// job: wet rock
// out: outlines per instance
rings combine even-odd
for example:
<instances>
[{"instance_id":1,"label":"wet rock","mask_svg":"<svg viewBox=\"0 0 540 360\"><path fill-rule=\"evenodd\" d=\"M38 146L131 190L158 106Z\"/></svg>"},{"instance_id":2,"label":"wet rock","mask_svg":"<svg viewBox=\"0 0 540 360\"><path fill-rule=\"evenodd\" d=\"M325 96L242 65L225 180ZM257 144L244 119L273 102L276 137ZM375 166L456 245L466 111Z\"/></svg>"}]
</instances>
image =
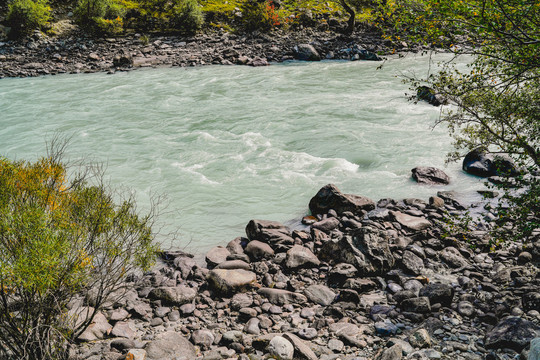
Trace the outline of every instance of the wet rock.
<instances>
[{"instance_id":1,"label":"wet rock","mask_svg":"<svg viewBox=\"0 0 540 360\"><path fill-rule=\"evenodd\" d=\"M426 86L419 86L417 89L417 95L416 95L418 100L425 101L434 106L440 106L440 105L445 103L445 102L438 94L437 95L433 89Z\"/></svg>"},{"instance_id":2,"label":"wet rock","mask_svg":"<svg viewBox=\"0 0 540 360\"><path fill-rule=\"evenodd\" d=\"M411 170L413 179L417 181L418 183L423 184L432 185L445 184L449 184L450 179L446 173L439 169L432 167L416 167Z\"/></svg>"},{"instance_id":3,"label":"wet rock","mask_svg":"<svg viewBox=\"0 0 540 360\"><path fill-rule=\"evenodd\" d=\"M317 51L312 45L308 44L298 44L293 48L294 54L296 59L306 61L319 61L322 59Z\"/></svg>"},{"instance_id":4,"label":"wet rock","mask_svg":"<svg viewBox=\"0 0 540 360\"><path fill-rule=\"evenodd\" d=\"M375 203L370 199L361 196L349 194L343 194L334 184L328 184L319 190L317 194L310 200L309 207L312 214L326 214L331 209L335 210L339 214L349 211L355 214L360 214L364 211L372 211L375 207Z\"/></svg>"},{"instance_id":5,"label":"wet rock","mask_svg":"<svg viewBox=\"0 0 540 360\"><path fill-rule=\"evenodd\" d=\"M145 348L147 355L147 360L179 359L178 358L185 360L195 359L197 356L194 346L183 336L179 333L172 331L167 331L156 336L155 340L149 342Z\"/></svg>"},{"instance_id":6,"label":"wet rock","mask_svg":"<svg viewBox=\"0 0 540 360\"><path fill-rule=\"evenodd\" d=\"M529 344L529 342L535 338L540 336L540 327L533 322L517 317L510 316L503 319L490 331L486 333L484 341L487 348L493 349L510 348L519 351Z\"/></svg>"},{"instance_id":7,"label":"wet rock","mask_svg":"<svg viewBox=\"0 0 540 360\"><path fill-rule=\"evenodd\" d=\"M315 255L306 247L299 245L294 245L291 249L287 251L286 261L285 264L287 268L292 269L303 267L308 267L319 266L320 262L316 255Z\"/></svg>"},{"instance_id":8,"label":"wet rock","mask_svg":"<svg viewBox=\"0 0 540 360\"><path fill-rule=\"evenodd\" d=\"M303 290L308 299L313 302L321 305L326 306L331 305L337 295L329 288L323 285L312 285Z\"/></svg>"},{"instance_id":9,"label":"wet rock","mask_svg":"<svg viewBox=\"0 0 540 360\"><path fill-rule=\"evenodd\" d=\"M498 155L489 154L482 149L475 149L468 153L463 160L462 168L467 173L481 177L500 176L517 176L520 172L511 158L506 155L496 154Z\"/></svg>"},{"instance_id":10,"label":"wet rock","mask_svg":"<svg viewBox=\"0 0 540 360\"><path fill-rule=\"evenodd\" d=\"M228 294L239 292L246 291L254 285L256 281L256 274L250 271L239 269L214 269L209 272L207 279L210 288L219 293Z\"/></svg>"}]
</instances>

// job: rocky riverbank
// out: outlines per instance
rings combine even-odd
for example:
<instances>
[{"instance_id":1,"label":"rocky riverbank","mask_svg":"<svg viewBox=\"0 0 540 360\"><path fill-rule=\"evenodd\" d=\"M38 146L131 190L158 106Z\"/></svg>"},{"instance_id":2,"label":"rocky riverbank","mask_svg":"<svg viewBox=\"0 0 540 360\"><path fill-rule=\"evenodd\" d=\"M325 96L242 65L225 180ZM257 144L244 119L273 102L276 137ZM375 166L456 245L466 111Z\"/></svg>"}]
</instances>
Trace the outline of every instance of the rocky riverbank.
<instances>
[{"instance_id":1,"label":"rocky riverbank","mask_svg":"<svg viewBox=\"0 0 540 360\"><path fill-rule=\"evenodd\" d=\"M540 349L540 273L537 268L540 257L540 239L531 244L509 244L503 249L491 251L487 231L476 230L465 240L456 238L448 231L445 218L449 214L459 214L462 207L450 193L441 192L427 201L416 199L373 201L364 197L342 193L332 185L326 185L314 196L309 205L312 215L303 219L304 227L291 232L285 225L272 221L252 220L246 227L246 234L208 252L205 266L198 265L191 255L180 252L163 252L162 260L151 272L131 277L127 292L122 299L108 305L81 338L83 342L72 354L72 359L145 359L149 360L180 359L306 359L310 360L355 359L399 360L404 359L526 359L531 345L529 360L537 360ZM87 306L92 304L91 293L87 298Z\"/></svg>"},{"instance_id":2,"label":"rocky riverbank","mask_svg":"<svg viewBox=\"0 0 540 360\"><path fill-rule=\"evenodd\" d=\"M352 36L344 36L334 32L306 29L302 31L239 35L223 32L214 32L187 38L171 36L142 36L138 34L117 38L91 39L75 35L60 37L44 37L40 32L22 42L0 42L0 77L21 77L50 75L66 73L83 73L124 71L144 67L171 66L196 66L212 64L265 66L272 62L281 62L294 59L305 60L334 59L361 60L378 60L378 54L407 49L406 44L386 45L381 40L380 35L369 33L356 33Z\"/></svg>"}]
</instances>

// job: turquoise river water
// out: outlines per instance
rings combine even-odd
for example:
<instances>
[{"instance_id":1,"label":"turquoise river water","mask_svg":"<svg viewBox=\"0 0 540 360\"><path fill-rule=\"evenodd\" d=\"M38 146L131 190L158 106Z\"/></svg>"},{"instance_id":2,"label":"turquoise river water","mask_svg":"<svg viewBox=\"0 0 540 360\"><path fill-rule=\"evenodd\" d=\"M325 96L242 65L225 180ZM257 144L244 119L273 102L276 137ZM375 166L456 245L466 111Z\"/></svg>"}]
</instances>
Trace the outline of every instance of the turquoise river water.
<instances>
[{"instance_id":1,"label":"turquoise river water","mask_svg":"<svg viewBox=\"0 0 540 360\"><path fill-rule=\"evenodd\" d=\"M214 245L223 245L237 236L244 235L244 227L251 218L286 221L306 215L309 200L323 184L334 183L343 191L377 199L385 197L418 197L426 200L440 190L457 190L464 199L473 199L474 190L483 187L478 179L465 175L458 164L445 165L445 154L452 149L450 139L444 127L432 127L441 110L424 103L414 104L406 100L408 85L402 83L399 75L409 72L424 74L429 69L428 58L411 55L401 59L389 59L380 70L378 62L332 62L279 64L263 68L213 66L187 69L175 68L154 69L114 74L86 74L0 80L0 155L13 159L34 159L45 153L45 142L57 132L73 136L68 157L75 159L86 157L105 163L112 186L133 189L142 208L148 208L150 195L157 193L168 197L168 205L160 219L165 233L178 229L178 238L171 245L167 238L160 238L166 244L201 254ZM419 186L411 180L410 169L419 165L440 167L450 175L452 182L449 186Z\"/></svg>"}]
</instances>

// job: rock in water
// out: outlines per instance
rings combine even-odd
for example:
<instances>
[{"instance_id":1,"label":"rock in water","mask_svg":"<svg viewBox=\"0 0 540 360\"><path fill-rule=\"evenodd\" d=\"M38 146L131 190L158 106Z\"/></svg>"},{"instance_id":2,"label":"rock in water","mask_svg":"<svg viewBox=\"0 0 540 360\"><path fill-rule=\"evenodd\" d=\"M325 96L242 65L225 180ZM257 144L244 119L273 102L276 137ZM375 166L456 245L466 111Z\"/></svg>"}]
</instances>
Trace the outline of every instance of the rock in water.
<instances>
[{"instance_id":1,"label":"rock in water","mask_svg":"<svg viewBox=\"0 0 540 360\"><path fill-rule=\"evenodd\" d=\"M152 341L146 346L147 360L180 359L190 360L191 359L195 359L197 356L194 346L183 336L179 333L170 331L157 335L155 340Z\"/></svg>"},{"instance_id":2,"label":"rock in water","mask_svg":"<svg viewBox=\"0 0 540 360\"><path fill-rule=\"evenodd\" d=\"M312 214L326 214L331 209L335 210L338 214L342 214L344 212L349 211L355 214L359 214L363 211L370 211L375 209L375 203L369 198L351 194L343 194L334 184L328 184L319 190L317 194L310 200L309 207Z\"/></svg>"},{"instance_id":3,"label":"rock in water","mask_svg":"<svg viewBox=\"0 0 540 360\"><path fill-rule=\"evenodd\" d=\"M445 101L440 98L439 95L436 94L434 90L426 86L421 86L417 88L417 99L423 101L425 101L434 106L439 106L445 102Z\"/></svg>"},{"instance_id":4,"label":"rock in water","mask_svg":"<svg viewBox=\"0 0 540 360\"><path fill-rule=\"evenodd\" d=\"M434 167L416 167L411 170L413 179L417 181L418 183L431 185L438 184L447 184L451 181L448 175L441 170Z\"/></svg>"},{"instance_id":5,"label":"rock in water","mask_svg":"<svg viewBox=\"0 0 540 360\"><path fill-rule=\"evenodd\" d=\"M298 44L293 48L294 54L296 59L306 61L319 61L322 59L321 58L317 51L312 45L306 44Z\"/></svg>"},{"instance_id":6,"label":"rock in water","mask_svg":"<svg viewBox=\"0 0 540 360\"><path fill-rule=\"evenodd\" d=\"M532 322L518 317L511 316L503 319L490 331L485 336L485 344L487 348L496 348L494 349L510 348L520 352L533 339L540 336L540 327Z\"/></svg>"},{"instance_id":7,"label":"rock in water","mask_svg":"<svg viewBox=\"0 0 540 360\"><path fill-rule=\"evenodd\" d=\"M495 155L486 153L483 149L475 149L468 153L463 160L462 168L467 173L481 177L500 176L515 176L519 175L520 171L517 167L514 162L509 156L500 154Z\"/></svg>"}]
</instances>

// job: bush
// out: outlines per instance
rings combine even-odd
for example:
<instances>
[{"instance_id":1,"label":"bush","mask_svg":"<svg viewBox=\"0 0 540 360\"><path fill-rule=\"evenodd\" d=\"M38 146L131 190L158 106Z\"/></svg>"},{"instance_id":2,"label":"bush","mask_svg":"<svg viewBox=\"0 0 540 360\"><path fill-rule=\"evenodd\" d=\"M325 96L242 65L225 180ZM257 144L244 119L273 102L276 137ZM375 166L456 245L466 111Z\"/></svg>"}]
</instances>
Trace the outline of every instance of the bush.
<instances>
[{"instance_id":1,"label":"bush","mask_svg":"<svg viewBox=\"0 0 540 360\"><path fill-rule=\"evenodd\" d=\"M173 29L179 30L187 34L193 34L200 30L203 24L203 17L201 9L198 4L196 0L184 0L174 6L170 20L170 27Z\"/></svg>"},{"instance_id":2,"label":"bush","mask_svg":"<svg viewBox=\"0 0 540 360\"><path fill-rule=\"evenodd\" d=\"M280 16L271 0L267 1L259 2L256 0L245 0L241 6L242 18L242 23L244 30L249 31L256 31L254 30L265 32L269 31L275 27L281 25L282 22Z\"/></svg>"},{"instance_id":3,"label":"bush","mask_svg":"<svg viewBox=\"0 0 540 360\"><path fill-rule=\"evenodd\" d=\"M61 160L61 151L55 151L50 155L35 162L14 161L0 157L0 359L66 359L69 351L69 346L88 326L97 312L121 288L126 275L139 268L147 269L154 258L156 249L151 228L154 213L142 216L137 213L134 201L131 197L118 201L113 200L119 197L103 184L102 170L95 167L87 167L70 176L66 167ZM72 318L67 311L69 303L92 290L96 295L93 299L93 307L82 317Z\"/></svg>"},{"instance_id":4,"label":"bush","mask_svg":"<svg viewBox=\"0 0 540 360\"><path fill-rule=\"evenodd\" d=\"M115 35L123 32L123 17L125 16L127 9L123 4L110 0L79 0L78 4L75 10L75 19L80 26L90 32L100 35L104 34Z\"/></svg>"},{"instance_id":5,"label":"bush","mask_svg":"<svg viewBox=\"0 0 540 360\"><path fill-rule=\"evenodd\" d=\"M51 9L44 0L39 0L35 1L29 0L15 0L9 4L7 18L7 24L11 27L10 36L13 38L19 38L30 34L34 30L39 29L43 29L47 26L51 16L50 14Z\"/></svg>"}]
</instances>

